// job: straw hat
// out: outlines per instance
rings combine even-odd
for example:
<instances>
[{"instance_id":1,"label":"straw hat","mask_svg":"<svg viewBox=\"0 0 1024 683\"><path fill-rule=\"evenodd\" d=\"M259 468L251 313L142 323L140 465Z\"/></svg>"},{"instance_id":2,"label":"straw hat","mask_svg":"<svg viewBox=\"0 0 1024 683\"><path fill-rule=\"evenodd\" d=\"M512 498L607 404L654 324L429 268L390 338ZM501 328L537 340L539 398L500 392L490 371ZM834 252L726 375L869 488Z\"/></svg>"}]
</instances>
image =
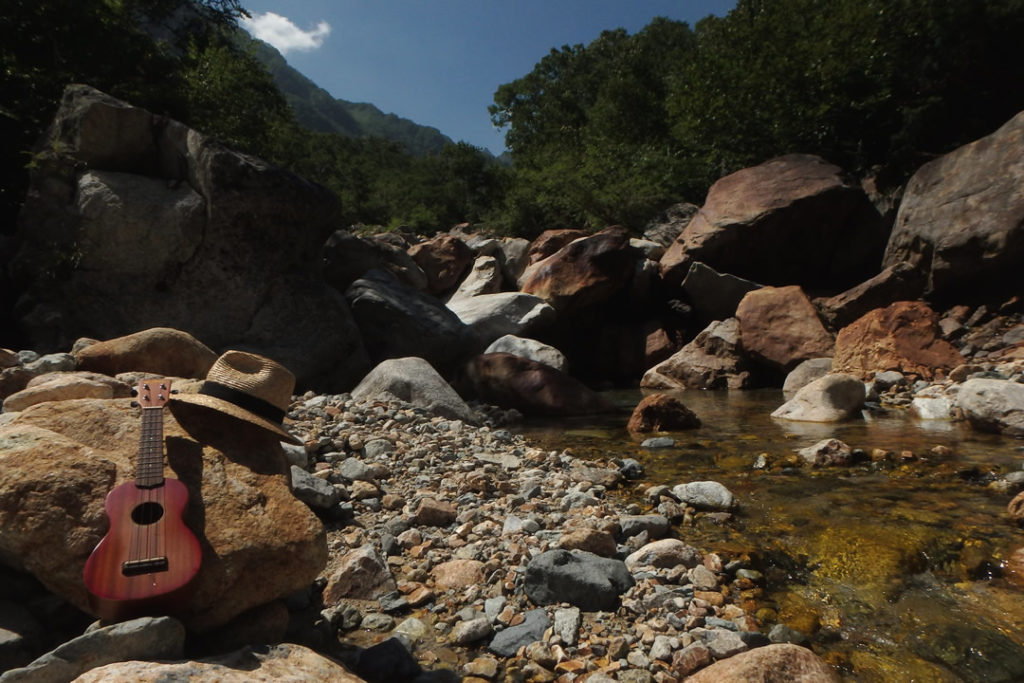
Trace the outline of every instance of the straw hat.
<instances>
[{"instance_id":1,"label":"straw hat","mask_svg":"<svg viewBox=\"0 0 1024 683\"><path fill-rule=\"evenodd\" d=\"M302 443L283 429L282 422L290 402L295 383L295 377L289 370L272 360L255 354L231 350L221 355L212 366L197 393L185 393L174 396L174 400L207 407L240 419L265 429L292 443Z\"/></svg>"}]
</instances>

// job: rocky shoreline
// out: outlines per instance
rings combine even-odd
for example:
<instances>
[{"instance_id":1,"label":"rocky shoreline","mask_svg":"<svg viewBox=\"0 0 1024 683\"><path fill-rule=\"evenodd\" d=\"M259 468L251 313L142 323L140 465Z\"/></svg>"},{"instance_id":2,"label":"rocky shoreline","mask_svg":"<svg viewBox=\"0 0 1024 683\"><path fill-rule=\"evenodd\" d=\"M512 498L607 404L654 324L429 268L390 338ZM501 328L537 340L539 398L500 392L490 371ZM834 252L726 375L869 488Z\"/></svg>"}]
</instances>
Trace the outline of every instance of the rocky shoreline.
<instances>
[{"instance_id":1,"label":"rocky shoreline","mask_svg":"<svg viewBox=\"0 0 1024 683\"><path fill-rule=\"evenodd\" d=\"M748 670L805 672L809 680L829 680L836 672L809 649L809 637L782 625L760 624L755 617L764 577L741 556L687 545L685 527L704 515L726 525L739 500L716 482L643 482L643 465L632 459L582 460L565 451L543 451L515 432L518 413L478 404L452 418L450 409L421 407L384 393L363 397L309 393L296 397L286 418L288 429L305 442L300 446L281 445L291 467L292 492L319 515L326 528L327 564L314 584L270 606L249 611L225 629L198 636L181 631L177 651L151 634L168 630L168 618L143 619L136 627L105 626L82 638L95 638L104 631L121 628L129 645L104 646L111 662L80 652L69 677L67 657L50 653L23 669L9 670L1 680L145 680L177 670L207 681L222 675L241 644L263 657L261 671L281 665L298 680L317 680L319 668L339 661L362 680L569 681L660 681L730 679ZM883 410L956 396L972 378L1020 385L1020 361L988 364L979 364L933 384L913 386L895 373L882 373L867 385L867 397ZM850 449L843 454L815 452L760 464L767 468L850 463ZM878 464L903 458L898 452L865 454ZM1023 482L1007 480L1003 488L1011 492ZM173 664L151 661L207 657ZM265 643L286 643L264 652Z\"/></svg>"}]
</instances>

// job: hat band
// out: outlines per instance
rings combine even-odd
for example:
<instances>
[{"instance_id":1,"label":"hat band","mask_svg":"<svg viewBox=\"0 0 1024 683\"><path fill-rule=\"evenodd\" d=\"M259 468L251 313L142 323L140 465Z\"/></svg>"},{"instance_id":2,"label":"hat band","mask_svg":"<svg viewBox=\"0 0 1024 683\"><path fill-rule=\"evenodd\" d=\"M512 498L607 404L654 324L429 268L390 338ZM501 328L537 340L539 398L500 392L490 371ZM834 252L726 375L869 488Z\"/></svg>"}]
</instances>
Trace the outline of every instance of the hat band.
<instances>
[{"instance_id":1,"label":"hat band","mask_svg":"<svg viewBox=\"0 0 1024 683\"><path fill-rule=\"evenodd\" d=\"M198 393L221 399L276 424L281 424L285 415L285 411L264 400L223 384L207 380L201 386Z\"/></svg>"}]
</instances>

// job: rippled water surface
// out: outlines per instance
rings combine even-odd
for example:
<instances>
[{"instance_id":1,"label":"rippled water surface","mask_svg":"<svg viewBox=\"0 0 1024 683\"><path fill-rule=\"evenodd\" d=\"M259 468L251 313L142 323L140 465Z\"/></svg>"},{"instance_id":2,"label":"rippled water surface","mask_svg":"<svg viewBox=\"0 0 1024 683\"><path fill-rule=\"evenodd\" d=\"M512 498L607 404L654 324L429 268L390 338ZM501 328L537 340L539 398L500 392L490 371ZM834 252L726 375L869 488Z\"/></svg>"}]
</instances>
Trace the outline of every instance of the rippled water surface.
<instances>
[{"instance_id":1,"label":"rippled water surface","mask_svg":"<svg viewBox=\"0 0 1024 683\"><path fill-rule=\"evenodd\" d=\"M688 392L677 394L704 422L700 429L671 434L677 445L668 449L646 450L624 430L628 413L610 418L529 422L522 430L539 445L597 459L634 457L647 471L637 494L650 485L712 479L728 486L741 504L736 516L724 525L698 517L695 525L679 527L680 537L705 550L746 557L767 576L764 594L746 593L743 601L766 629L778 621L813 636L813 647L852 681L1024 681L1024 591L1003 568L1004 558L1024 544L1024 532L1009 524L1005 509L1010 496L987 487L993 479L1024 465L1024 441L974 432L964 423L919 420L900 410L839 424L796 423L771 419L770 413L785 401L780 390L740 392ZM813 469L785 467L796 450L832 436L867 452L880 448L895 454L889 463ZM640 392L620 392L611 397L628 412L641 397ZM770 464L766 470L754 467L762 453Z\"/></svg>"}]
</instances>

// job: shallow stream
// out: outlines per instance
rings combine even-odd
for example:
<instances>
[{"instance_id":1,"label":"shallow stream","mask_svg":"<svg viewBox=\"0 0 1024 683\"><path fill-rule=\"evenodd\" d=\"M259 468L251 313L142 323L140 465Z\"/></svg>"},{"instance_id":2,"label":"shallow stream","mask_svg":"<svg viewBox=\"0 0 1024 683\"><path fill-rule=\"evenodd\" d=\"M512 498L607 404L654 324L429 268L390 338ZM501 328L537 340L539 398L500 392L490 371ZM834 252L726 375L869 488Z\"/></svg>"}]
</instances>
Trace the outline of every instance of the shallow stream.
<instances>
[{"instance_id":1,"label":"shallow stream","mask_svg":"<svg viewBox=\"0 0 1024 683\"><path fill-rule=\"evenodd\" d=\"M627 413L612 417L528 422L521 430L538 445L596 459L635 458L646 468L643 481L633 490L641 507L650 508L640 495L647 486L715 479L733 491L740 505L732 519L720 524L711 516L697 516L694 524L677 527L680 537L694 546L732 558L744 556L765 576L763 591L747 591L743 602L766 629L779 622L810 635L813 649L837 667L848 681L1024 681L1024 589L1004 567L1005 558L1024 545L1024 532L1010 524L1005 508L1011 496L988 487L995 478L1024 466L1024 440L977 433L964 423L920 420L899 409L840 424L796 423L771 419L770 413L785 401L780 390L739 391L685 392L677 395L704 422L702 428L670 434L677 443L668 449L646 449L624 429L630 409L640 400L640 392L620 392L610 395ZM785 467L796 451L831 436L867 453L880 448L895 454L890 462L818 469ZM770 467L757 468L762 453Z\"/></svg>"}]
</instances>

